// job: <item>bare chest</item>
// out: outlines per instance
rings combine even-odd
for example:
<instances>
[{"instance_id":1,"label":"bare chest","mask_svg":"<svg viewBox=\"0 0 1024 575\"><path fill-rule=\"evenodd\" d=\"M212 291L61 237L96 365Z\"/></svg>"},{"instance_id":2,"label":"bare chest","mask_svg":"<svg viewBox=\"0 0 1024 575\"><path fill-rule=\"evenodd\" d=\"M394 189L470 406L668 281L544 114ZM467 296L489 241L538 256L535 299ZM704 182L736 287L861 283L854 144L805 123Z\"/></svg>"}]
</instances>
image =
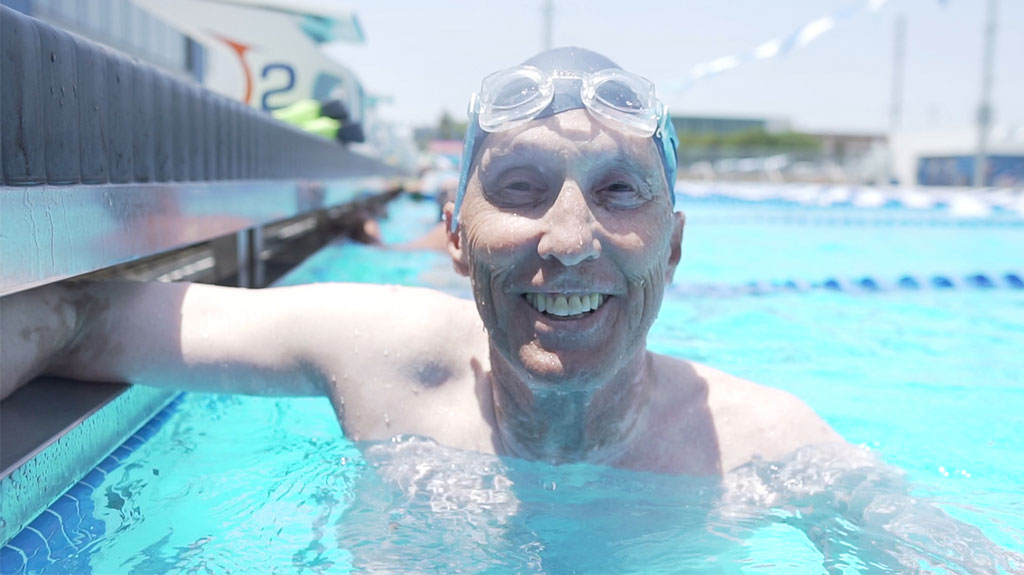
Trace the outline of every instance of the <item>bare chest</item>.
<instances>
[{"instance_id":1,"label":"bare chest","mask_svg":"<svg viewBox=\"0 0 1024 575\"><path fill-rule=\"evenodd\" d=\"M365 370L369 375L361 381L332 385L331 400L347 437L357 441L383 441L399 436L417 436L429 438L447 446L494 454L493 416L490 392L481 371L472 367L481 363L478 358L469 357L462 366L433 360L413 361L406 364L381 364L374 370Z\"/></svg>"}]
</instances>

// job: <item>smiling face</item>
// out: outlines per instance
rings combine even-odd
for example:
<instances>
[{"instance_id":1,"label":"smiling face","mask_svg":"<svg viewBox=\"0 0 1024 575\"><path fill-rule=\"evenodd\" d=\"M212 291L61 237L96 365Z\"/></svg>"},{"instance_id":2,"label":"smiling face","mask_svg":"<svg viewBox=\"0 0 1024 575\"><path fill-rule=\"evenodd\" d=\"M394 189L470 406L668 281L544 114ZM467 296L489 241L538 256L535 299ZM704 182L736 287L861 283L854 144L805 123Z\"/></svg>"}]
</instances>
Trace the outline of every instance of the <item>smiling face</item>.
<instances>
[{"instance_id":1,"label":"smiling face","mask_svg":"<svg viewBox=\"0 0 1024 575\"><path fill-rule=\"evenodd\" d=\"M528 379L567 386L609 376L642 357L646 347L646 335L660 308L663 292L679 258L683 224L681 212L674 215L661 161L652 139L628 135L603 126L581 109L560 113L505 132L488 134L469 178L458 231L450 236L450 248L457 269L470 277L479 311L494 349L512 367Z\"/></svg>"}]
</instances>

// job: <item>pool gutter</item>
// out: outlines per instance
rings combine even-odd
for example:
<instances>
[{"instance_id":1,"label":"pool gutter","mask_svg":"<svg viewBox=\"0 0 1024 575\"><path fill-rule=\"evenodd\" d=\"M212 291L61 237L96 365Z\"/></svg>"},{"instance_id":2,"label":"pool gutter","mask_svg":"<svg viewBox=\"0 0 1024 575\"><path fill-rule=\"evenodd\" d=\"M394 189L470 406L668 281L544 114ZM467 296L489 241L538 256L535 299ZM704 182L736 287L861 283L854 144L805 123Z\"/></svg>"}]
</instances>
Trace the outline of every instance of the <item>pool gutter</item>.
<instances>
[{"instance_id":1,"label":"pool gutter","mask_svg":"<svg viewBox=\"0 0 1024 575\"><path fill-rule=\"evenodd\" d=\"M177 391L109 383L88 384L55 378L40 378L26 385L0 403L0 433L3 447L0 456L0 544L7 542L115 449L178 395Z\"/></svg>"}]
</instances>

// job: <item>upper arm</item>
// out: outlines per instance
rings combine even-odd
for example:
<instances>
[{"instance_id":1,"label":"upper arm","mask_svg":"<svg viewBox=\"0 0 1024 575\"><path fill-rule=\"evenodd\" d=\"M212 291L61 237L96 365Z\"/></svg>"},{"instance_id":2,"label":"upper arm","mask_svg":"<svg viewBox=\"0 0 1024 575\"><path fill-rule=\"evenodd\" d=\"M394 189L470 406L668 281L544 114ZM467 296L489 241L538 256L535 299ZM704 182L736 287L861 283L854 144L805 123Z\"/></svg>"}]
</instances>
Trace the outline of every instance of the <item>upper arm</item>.
<instances>
[{"instance_id":1,"label":"upper arm","mask_svg":"<svg viewBox=\"0 0 1024 575\"><path fill-rule=\"evenodd\" d=\"M479 342L480 323L471 303L433 290L422 288L365 284L323 284L315 290L319 295L318 320L306 326L305 341L319 343L308 347L304 357L320 372L331 387L344 397L346 405L368 409L381 406L394 408L427 388L434 388L456 377L458 369L468 369L460 359L468 348Z\"/></svg>"},{"instance_id":2,"label":"upper arm","mask_svg":"<svg viewBox=\"0 0 1024 575\"><path fill-rule=\"evenodd\" d=\"M719 439L723 468L727 470L743 464L755 456L770 460L776 460L806 445L844 441L811 407L794 395L786 391L753 383L700 365L701 373L710 383L709 405L713 414Z\"/></svg>"}]
</instances>

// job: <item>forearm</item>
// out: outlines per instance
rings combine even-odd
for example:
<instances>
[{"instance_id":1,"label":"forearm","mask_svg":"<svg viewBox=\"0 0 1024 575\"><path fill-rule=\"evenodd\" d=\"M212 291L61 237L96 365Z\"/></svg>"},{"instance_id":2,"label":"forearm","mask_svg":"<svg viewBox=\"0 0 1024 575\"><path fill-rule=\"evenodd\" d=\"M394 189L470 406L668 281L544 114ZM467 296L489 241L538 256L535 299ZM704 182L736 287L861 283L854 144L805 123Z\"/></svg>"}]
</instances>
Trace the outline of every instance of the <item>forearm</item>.
<instances>
[{"instance_id":1,"label":"forearm","mask_svg":"<svg viewBox=\"0 0 1024 575\"><path fill-rule=\"evenodd\" d=\"M75 339L78 328L77 313L71 292L66 285L54 284L10 295L0 298L0 399L5 398L32 378L49 370Z\"/></svg>"},{"instance_id":2,"label":"forearm","mask_svg":"<svg viewBox=\"0 0 1024 575\"><path fill-rule=\"evenodd\" d=\"M322 395L316 373L306 367L301 354L301 337L286 337L312 320L293 326L288 322L292 315L281 311L299 298L290 298L279 289L254 290L182 283L132 282L105 282L82 286L74 295L79 327L76 339L48 372L61 376L97 381L118 381L191 391L264 395Z\"/></svg>"},{"instance_id":3,"label":"forearm","mask_svg":"<svg viewBox=\"0 0 1024 575\"><path fill-rule=\"evenodd\" d=\"M37 375L46 374L87 381L114 381L196 391L272 395L318 395L323 393L317 370L309 368L293 344L302 337L282 337L288 332L298 332L313 319L291 327L282 318L290 317L278 312L291 299L277 294L280 290L248 290L195 284L115 281L52 286L2 299L2 378L5 396Z\"/></svg>"}]
</instances>

